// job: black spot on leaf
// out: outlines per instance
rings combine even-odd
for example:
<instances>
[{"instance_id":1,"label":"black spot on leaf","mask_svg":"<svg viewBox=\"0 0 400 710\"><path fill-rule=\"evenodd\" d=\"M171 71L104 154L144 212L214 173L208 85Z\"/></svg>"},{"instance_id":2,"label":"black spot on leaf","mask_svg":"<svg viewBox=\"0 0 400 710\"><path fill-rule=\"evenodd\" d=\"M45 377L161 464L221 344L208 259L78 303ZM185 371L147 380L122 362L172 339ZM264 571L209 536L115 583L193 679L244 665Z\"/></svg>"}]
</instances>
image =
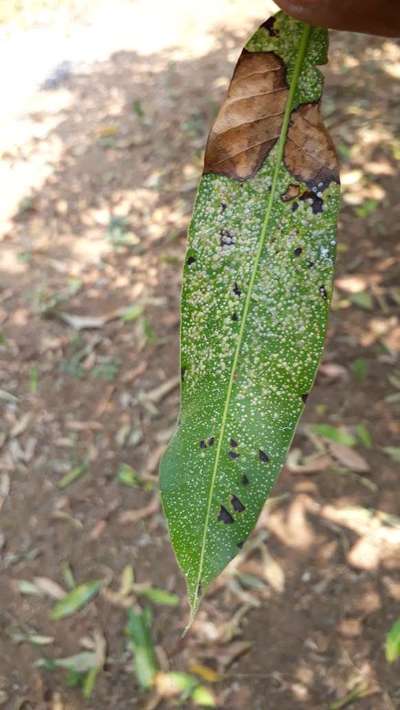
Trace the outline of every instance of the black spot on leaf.
<instances>
[{"instance_id":1,"label":"black spot on leaf","mask_svg":"<svg viewBox=\"0 0 400 710\"><path fill-rule=\"evenodd\" d=\"M227 229L222 229L220 232L220 246L223 248L227 246L231 246L234 245L235 241L233 234Z\"/></svg>"},{"instance_id":2,"label":"black spot on leaf","mask_svg":"<svg viewBox=\"0 0 400 710\"><path fill-rule=\"evenodd\" d=\"M230 440L230 445L232 448L236 448L238 446L238 442L232 438Z\"/></svg>"},{"instance_id":3,"label":"black spot on leaf","mask_svg":"<svg viewBox=\"0 0 400 710\"><path fill-rule=\"evenodd\" d=\"M241 483L246 486L249 485L250 481L247 475L245 474L243 474L241 478Z\"/></svg>"},{"instance_id":4,"label":"black spot on leaf","mask_svg":"<svg viewBox=\"0 0 400 710\"><path fill-rule=\"evenodd\" d=\"M241 294L241 290L238 285L237 282L235 282L233 288L233 292L236 296L240 296Z\"/></svg>"},{"instance_id":5,"label":"black spot on leaf","mask_svg":"<svg viewBox=\"0 0 400 710\"><path fill-rule=\"evenodd\" d=\"M321 285L319 288L319 292L322 297L326 300L328 299L328 295L326 289L324 285Z\"/></svg>"},{"instance_id":6,"label":"black spot on leaf","mask_svg":"<svg viewBox=\"0 0 400 710\"><path fill-rule=\"evenodd\" d=\"M231 317L233 322L234 320L235 322L238 321L238 316L236 312L234 313L233 313Z\"/></svg>"},{"instance_id":7,"label":"black spot on leaf","mask_svg":"<svg viewBox=\"0 0 400 710\"><path fill-rule=\"evenodd\" d=\"M265 452L262 450L260 448L258 453L260 461L264 463L268 463L270 459L269 455Z\"/></svg>"},{"instance_id":8,"label":"black spot on leaf","mask_svg":"<svg viewBox=\"0 0 400 710\"><path fill-rule=\"evenodd\" d=\"M240 550L243 547L244 543L244 541L239 542L237 544L237 546Z\"/></svg>"},{"instance_id":9,"label":"black spot on leaf","mask_svg":"<svg viewBox=\"0 0 400 710\"><path fill-rule=\"evenodd\" d=\"M299 208L299 205L297 201L292 203L291 211L294 212Z\"/></svg>"},{"instance_id":10,"label":"black spot on leaf","mask_svg":"<svg viewBox=\"0 0 400 710\"><path fill-rule=\"evenodd\" d=\"M221 205L221 214L223 214L227 208L227 207L226 203L222 202Z\"/></svg>"},{"instance_id":11,"label":"black spot on leaf","mask_svg":"<svg viewBox=\"0 0 400 710\"><path fill-rule=\"evenodd\" d=\"M309 260L307 260L307 267L309 268L313 268L315 264L313 261Z\"/></svg>"},{"instance_id":12,"label":"black spot on leaf","mask_svg":"<svg viewBox=\"0 0 400 710\"><path fill-rule=\"evenodd\" d=\"M189 256L186 263L190 266L191 264L195 263L196 259L192 254L191 256Z\"/></svg>"},{"instance_id":13,"label":"black spot on leaf","mask_svg":"<svg viewBox=\"0 0 400 710\"><path fill-rule=\"evenodd\" d=\"M201 597L202 593L202 585L203 584L199 583L197 589L197 596L200 597Z\"/></svg>"},{"instance_id":14,"label":"black spot on leaf","mask_svg":"<svg viewBox=\"0 0 400 710\"><path fill-rule=\"evenodd\" d=\"M307 399L308 399L309 393L305 393L301 395L301 397L304 403L306 403Z\"/></svg>"},{"instance_id":15,"label":"black spot on leaf","mask_svg":"<svg viewBox=\"0 0 400 710\"><path fill-rule=\"evenodd\" d=\"M231 498L231 503L233 508L235 512L243 512L245 509L245 507L237 496L233 495Z\"/></svg>"},{"instance_id":16,"label":"black spot on leaf","mask_svg":"<svg viewBox=\"0 0 400 710\"><path fill-rule=\"evenodd\" d=\"M235 459L239 458L240 454L234 451L229 451L228 454L229 457L234 460Z\"/></svg>"},{"instance_id":17,"label":"black spot on leaf","mask_svg":"<svg viewBox=\"0 0 400 710\"><path fill-rule=\"evenodd\" d=\"M181 369L181 378L183 382L185 375L185 374L187 370L187 369L184 365Z\"/></svg>"},{"instance_id":18,"label":"black spot on leaf","mask_svg":"<svg viewBox=\"0 0 400 710\"><path fill-rule=\"evenodd\" d=\"M294 251L294 253L293 251L295 257L299 257L302 253L302 247L297 247Z\"/></svg>"},{"instance_id":19,"label":"black spot on leaf","mask_svg":"<svg viewBox=\"0 0 400 710\"><path fill-rule=\"evenodd\" d=\"M311 206L313 214L323 213L323 199L317 195L315 191L306 191L298 198L303 201L307 200L311 200Z\"/></svg>"},{"instance_id":20,"label":"black spot on leaf","mask_svg":"<svg viewBox=\"0 0 400 710\"><path fill-rule=\"evenodd\" d=\"M199 443L200 448L203 449L207 448L207 445L205 441L203 440L202 439Z\"/></svg>"},{"instance_id":21,"label":"black spot on leaf","mask_svg":"<svg viewBox=\"0 0 400 710\"><path fill-rule=\"evenodd\" d=\"M208 446L212 446L213 445L215 441L215 437L210 437L208 440Z\"/></svg>"},{"instance_id":22,"label":"black spot on leaf","mask_svg":"<svg viewBox=\"0 0 400 710\"><path fill-rule=\"evenodd\" d=\"M279 35L278 31L274 28L275 22L275 18L272 16L261 25L267 32L270 36L275 37Z\"/></svg>"},{"instance_id":23,"label":"black spot on leaf","mask_svg":"<svg viewBox=\"0 0 400 710\"><path fill-rule=\"evenodd\" d=\"M225 524L232 524L234 523L234 519L233 517L226 508L222 505L221 504L220 511L217 519Z\"/></svg>"}]
</instances>

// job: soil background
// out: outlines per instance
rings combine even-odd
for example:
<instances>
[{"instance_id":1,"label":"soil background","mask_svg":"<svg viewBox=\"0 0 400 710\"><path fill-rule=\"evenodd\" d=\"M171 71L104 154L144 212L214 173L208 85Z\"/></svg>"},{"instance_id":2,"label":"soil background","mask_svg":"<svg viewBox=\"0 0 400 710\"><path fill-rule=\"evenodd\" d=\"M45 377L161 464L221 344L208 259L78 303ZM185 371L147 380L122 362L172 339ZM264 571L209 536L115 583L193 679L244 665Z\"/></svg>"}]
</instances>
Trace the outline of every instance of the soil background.
<instances>
[{"instance_id":1,"label":"soil background","mask_svg":"<svg viewBox=\"0 0 400 710\"><path fill-rule=\"evenodd\" d=\"M286 465L249 543L209 592L191 632L180 638L187 618L184 584L171 551L157 497L157 466L177 417L179 294L186 235L208 131L246 36L269 15L273 3L220 0L186 3L139 2L23 3L1 21L2 63L5 68L1 119L0 360L0 705L8 710L168 708L174 704L138 689L126 636L126 607L107 592L118 590L123 569L132 564L136 580L179 594L178 607L153 606L153 637L162 669L197 671L222 709L286 710L352 707L367 710L400 708L399 664L385 661L385 636L400 614L399 434L400 430L400 301L398 168L400 156L400 41L331 32L330 64L326 67L325 117L342 162L343 204L338 235L337 278L325 356ZM78 688L68 688L64 671L48 672L34 665L41 657L62 658L79 652L96 631L107 643L106 662L88 701ZM57 623L49 618L55 594L51 581L65 588L69 570L78 582L102 578L107 588L81 611ZM22 581L33 583L42 577L42 592L27 594ZM51 638L45 646L32 642L34 634ZM66 485L64 475L77 479Z\"/></svg>"}]
</instances>

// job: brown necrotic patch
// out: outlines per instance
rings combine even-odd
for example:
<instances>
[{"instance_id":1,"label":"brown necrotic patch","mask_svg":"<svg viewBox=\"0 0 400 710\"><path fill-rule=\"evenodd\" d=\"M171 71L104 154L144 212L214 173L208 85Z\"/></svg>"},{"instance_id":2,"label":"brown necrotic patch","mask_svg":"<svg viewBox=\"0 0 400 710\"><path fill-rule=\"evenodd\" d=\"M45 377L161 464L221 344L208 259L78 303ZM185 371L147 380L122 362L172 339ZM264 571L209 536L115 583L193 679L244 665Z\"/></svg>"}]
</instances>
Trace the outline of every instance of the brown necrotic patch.
<instances>
[{"instance_id":1,"label":"brown necrotic patch","mask_svg":"<svg viewBox=\"0 0 400 710\"><path fill-rule=\"evenodd\" d=\"M338 162L333 142L323 124L320 112L320 103L316 102L302 105L292 113L285 149L284 160L286 166L291 174L311 188L315 188L317 192L321 192L332 182L339 182Z\"/></svg>"},{"instance_id":2,"label":"brown necrotic patch","mask_svg":"<svg viewBox=\"0 0 400 710\"><path fill-rule=\"evenodd\" d=\"M288 88L285 77L285 66L282 60L272 52L251 52L243 50L235 69L226 98L218 114L209 136L205 154L204 173L216 173L242 181L256 174L278 139L281 131L285 107L288 97ZM284 163L293 177L320 193L333 181L339 183L338 164L333 143L322 122L319 102L302 105L292 113L284 151ZM283 201L295 200L298 186L292 184L282 197ZM321 211L319 203L314 202L316 211Z\"/></svg>"},{"instance_id":3,"label":"brown necrotic patch","mask_svg":"<svg viewBox=\"0 0 400 710\"><path fill-rule=\"evenodd\" d=\"M274 145L279 136L288 90L285 78L285 68L281 59L271 52L250 52L244 49L235 68L226 99L219 112L208 139L205 156L204 173L215 173L242 180L255 174Z\"/></svg>"},{"instance_id":4,"label":"brown necrotic patch","mask_svg":"<svg viewBox=\"0 0 400 710\"><path fill-rule=\"evenodd\" d=\"M220 510L218 516L218 521L220 521L224 523L225 524L230 524L234 523L234 519L233 517L225 507L226 506L220 505Z\"/></svg>"},{"instance_id":5,"label":"brown necrotic patch","mask_svg":"<svg viewBox=\"0 0 400 710\"><path fill-rule=\"evenodd\" d=\"M282 201L285 202L289 202L295 199L300 195L301 191L300 185L290 184L285 193L281 196Z\"/></svg>"}]
</instances>

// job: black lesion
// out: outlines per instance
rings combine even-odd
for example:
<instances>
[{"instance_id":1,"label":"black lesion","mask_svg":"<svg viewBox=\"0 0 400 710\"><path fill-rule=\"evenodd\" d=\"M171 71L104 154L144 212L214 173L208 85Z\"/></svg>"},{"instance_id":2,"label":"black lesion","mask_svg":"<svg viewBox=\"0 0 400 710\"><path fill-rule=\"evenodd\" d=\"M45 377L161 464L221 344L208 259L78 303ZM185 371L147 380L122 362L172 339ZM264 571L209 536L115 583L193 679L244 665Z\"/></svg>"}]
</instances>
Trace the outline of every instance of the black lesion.
<instances>
[{"instance_id":1,"label":"black lesion","mask_svg":"<svg viewBox=\"0 0 400 710\"><path fill-rule=\"evenodd\" d=\"M272 16L261 25L267 32L271 37L275 37L279 35L277 31L274 26L275 24L275 18Z\"/></svg>"},{"instance_id":2,"label":"black lesion","mask_svg":"<svg viewBox=\"0 0 400 710\"><path fill-rule=\"evenodd\" d=\"M237 543L237 546L240 550L243 546L245 541L241 541Z\"/></svg>"},{"instance_id":3,"label":"black lesion","mask_svg":"<svg viewBox=\"0 0 400 710\"><path fill-rule=\"evenodd\" d=\"M215 441L215 437L210 437L208 440L208 446L212 446L213 445Z\"/></svg>"},{"instance_id":4,"label":"black lesion","mask_svg":"<svg viewBox=\"0 0 400 710\"><path fill-rule=\"evenodd\" d=\"M311 200L311 206L313 214L323 213L323 200L315 191L308 190L301 195L299 199L303 201Z\"/></svg>"},{"instance_id":5,"label":"black lesion","mask_svg":"<svg viewBox=\"0 0 400 710\"><path fill-rule=\"evenodd\" d=\"M246 486L250 484L250 481L247 475L245 474L243 474L241 478L241 481L242 485Z\"/></svg>"},{"instance_id":6,"label":"black lesion","mask_svg":"<svg viewBox=\"0 0 400 710\"><path fill-rule=\"evenodd\" d=\"M239 320L238 315L236 312L234 312L231 317L232 321L237 322Z\"/></svg>"},{"instance_id":7,"label":"black lesion","mask_svg":"<svg viewBox=\"0 0 400 710\"><path fill-rule=\"evenodd\" d=\"M202 596L202 585L200 582L197 587L197 596L200 597Z\"/></svg>"},{"instance_id":8,"label":"black lesion","mask_svg":"<svg viewBox=\"0 0 400 710\"><path fill-rule=\"evenodd\" d=\"M222 202L221 203L221 214L223 214L227 208L227 207L226 203Z\"/></svg>"},{"instance_id":9,"label":"black lesion","mask_svg":"<svg viewBox=\"0 0 400 710\"><path fill-rule=\"evenodd\" d=\"M237 452L232 450L228 452L228 456L233 460L239 458L240 454Z\"/></svg>"},{"instance_id":10,"label":"black lesion","mask_svg":"<svg viewBox=\"0 0 400 710\"><path fill-rule=\"evenodd\" d=\"M309 393L303 393L301 396L303 402L306 403L309 395Z\"/></svg>"},{"instance_id":11,"label":"black lesion","mask_svg":"<svg viewBox=\"0 0 400 710\"><path fill-rule=\"evenodd\" d=\"M323 299L324 298L326 301L328 298L328 294L326 289L324 285L321 285L319 288L319 292Z\"/></svg>"},{"instance_id":12,"label":"black lesion","mask_svg":"<svg viewBox=\"0 0 400 710\"><path fill-rule=\"evenodd\" d=\"M182 366L181 369L181 380L183 381L185 377L186 371L187 373L187 368L186 366Z\"/></svg>"},{"instance_id":13,"label":"black lesion","mask_svg":"<svg viewBox=\"0 0 400 710\"><path fill-rule=\"evenodd\" d=\"M230 441L230 445L232 448L236 448L238 446L238 442L235 439L231 438Z\"/></svg>"},{"instance_id":14,"label":"black lesion","mask_svg":"<svg viewBox=\"0 0 400 710\"><path fill-rule=\"evenodd\" d=\"M296 249L295 247L294 253L293 251L295 257L299 257L302 253L303 251L302 247L297 247Z\"/></svg>"},{"instance_id":15,"label":"black lesion","mask_svg":"<svg viewBox=\"0 0 400 710\"><path fill-rule=\"evenodd\" d=\"M221 248L234 245L235 241L234 235L227 229L223 228L220 232L220 244Z\"/></svg>"},{"instance_id":16,"label":"black lesion","mask_svg":"<svg viewBox=\"0 0 400 710\"><path fill-rule=\"evenodd\" d=\"M189 266L196 262L196 257L192 255L190 255L187 259L186 263L187 263L188 267Z\"/></svg>"},{"instance_id":17,"label":"black lesion","mask_svg":"<svg viewBox=\"0 0 400 710\"><path fill-rule=\"evenodd\" d=\"M307 260L306 264L309 269L313 268L315 266L315 262L314 262L311 260Z\"/></svg>"},{"instance_id":18,"label":"black lesion","mask_svg":"<svg viewBox=\"0 0 400 710\"><path fill-rule=\"evenodd\" d=\"M203 449L207 448L207 444L206 444L205 440L201 440L199 443L200 448Z\"/></svg>"},{"instance_id":19,"label":"black lesion","mask_svg":"<svg viewBox=\"0 0 400 710\"><path fill-rule=\"evenodd\" d=\"M218 516L218 521L220 521L224 523L225 524L232 524L234 523L234 519L233 517L226 508L222 505L221 504L220 509Z\"/></svg>"},{"instance_id":20,"label":"black lesion","mask_svg":"<svg viewBox=\"0 0 400 710\"><path fill-rule=\"evenodd\" d=\"M244 511L245 507L237 496L233 495L232 495L231 499L231 503L234 510L236 512L240 513Z\"/></svg>"},{"instance_id":21,"label":"black lesion","mask_svg":"<svg viewBox=\"0 0 400 710\"><path fill-rule=\"evenodd\" d=\"M268 463L270 459L270 456L264 451L260 449L259 448L258 457L259 455L259 460L263 463Z\"/></svg>"},{"instance_id":22,"label":"black lesion","mask_svg":"<svg viewBox=\"0 0 400 710\"><path fill-rule=\"evenodd\" d=\"M233 286L233 291L234 295L239 296L241 295L241 290L238 285L236 281Z\"/></svg>"}]
</instances>

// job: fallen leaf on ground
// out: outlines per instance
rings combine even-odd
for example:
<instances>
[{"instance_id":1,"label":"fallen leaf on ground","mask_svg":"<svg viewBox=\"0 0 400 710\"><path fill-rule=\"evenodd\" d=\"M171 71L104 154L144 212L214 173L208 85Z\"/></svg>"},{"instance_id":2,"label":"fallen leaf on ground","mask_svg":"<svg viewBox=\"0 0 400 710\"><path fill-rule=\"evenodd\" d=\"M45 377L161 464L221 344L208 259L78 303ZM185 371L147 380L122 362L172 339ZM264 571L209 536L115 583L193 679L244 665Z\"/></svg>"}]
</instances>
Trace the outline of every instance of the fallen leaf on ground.
<instances>
[{"instance_id":1,"label":"fallen leaf on ground","mask_svg":"<svg viewBox=\"0 0 400 710\"><path fill-rule=\"evenodd\" d=\"M99 591L103 583L100 579L94 581L85 583L78 586L69 593L54 606L51 615L51 620L58 620L70 615L83 608Z\"/></svg>"},{"instance_id":2,"label":"fallen leaf on ground","mask_svg":"<svg viewBox=\"0 0 400 710\"><path fill-rule=\"evenodd\" d=\"M370 469L369 465L367 462L360 454L347 446L336 442L331 441L328 445L331 453L334 457L337 460L347 468L352 471L360 473L367 473Z\"/></svg>"},{"instance_id":3,"label":"fallen leaf on ground","mask_svg":"<svg viewBox=\"0 0 400 710\"><path fill-rule=\"evenodd\" d=\"M35 586L44 594L54 599L59 600L63 599L66 595L65 590L56 582L48 578L44 577L35 577L34 582Z\"/></svg>"},{"instance_id":4,"label":"fallen leaf on ground","mask_svg":"<svg viewBox=\"0 0 400 710\"><path fill-rule=\"evenodd\" d=\"M125 511L120 514L118 519L119 523L124 524L134 523L146 518L154 514L159 510L160 504L158 497L159 496L155 496L150 503L146 506L140 509L136 510L129 510Z\"/></svg>"},{"instance_id":5,"label":"fallen leaf on ground","mask_svg":"<svg viewBox=\"0 0 400 710\"><path fill-rule=\"evenodd\" d=\"M319 473L331 467L333 462L330 456L325 453L317 453L302 459L302 453L300 449L293 449L289 454L286 464L286 468L292 473L301 474L306 474Z\"/></svg>"}]
</instances>

